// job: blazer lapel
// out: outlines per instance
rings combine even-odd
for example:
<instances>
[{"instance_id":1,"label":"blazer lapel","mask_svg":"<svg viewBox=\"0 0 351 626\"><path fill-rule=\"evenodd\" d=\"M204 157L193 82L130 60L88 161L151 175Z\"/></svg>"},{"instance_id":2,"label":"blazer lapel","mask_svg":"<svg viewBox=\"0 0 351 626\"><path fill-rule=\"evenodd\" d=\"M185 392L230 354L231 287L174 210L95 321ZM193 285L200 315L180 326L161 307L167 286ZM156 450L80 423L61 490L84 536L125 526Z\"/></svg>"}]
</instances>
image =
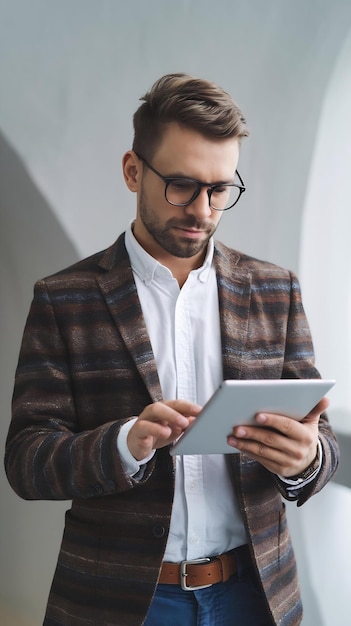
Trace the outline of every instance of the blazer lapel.
<instances>
[{"instance_id":1,"label":"blazer lapel","mask_svg":"<svg viewBox=\"0 0 351 626\"><path fill-rule=\"evenodd\" d=\"M242 361L247 340L251 293L251 276L248 270L243 269L238 266L240 258L239 253L229 249L218 242L216 243L214 260L217 276L222 343L223 373L224 379L238 379L242 377Z\"/></svg>"},{"instance_id":2,"label":"blazer lapel","mask_svg":"<svg viewBox=\"0 0 351 626\"><path fill-rule=\"evenodd\" d=\"M158 401L162 399L162 394L156 364L144 319L129 259L124 243L124 235L121 235L115 244L108 249L100 262L100 266L107 271L98 278L98 283L112 317L119 331L150 394L152 401Z\"/></svg>"},{"instance_id":3,"label":"blazer lapel","mask_svg":"<svg viewBox=\"0 0 351 626\"><path fill-rule=\"evenodd\" d=\"M128 255L124 243L124 235L121 235L115 244L108 249L100 262L100 266L106 271L97 280L112 317L154 402L163 399L156 364L138 296ZM216 242L214 260L217 276L222 343L223 378L242 378L242 361L247 339L251 292L251 274L238 266L240 258L239 254Z\"/></svg>"}]
</instances>

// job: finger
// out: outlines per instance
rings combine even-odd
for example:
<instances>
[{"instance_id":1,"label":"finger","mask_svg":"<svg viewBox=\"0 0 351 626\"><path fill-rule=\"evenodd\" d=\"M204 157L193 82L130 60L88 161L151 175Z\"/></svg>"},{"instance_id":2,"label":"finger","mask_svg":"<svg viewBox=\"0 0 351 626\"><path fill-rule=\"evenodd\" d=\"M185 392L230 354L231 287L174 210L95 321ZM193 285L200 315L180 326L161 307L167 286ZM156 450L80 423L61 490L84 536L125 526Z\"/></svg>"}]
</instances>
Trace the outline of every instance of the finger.
<instances>
[{"instance_id":1,"label":"finger","mask_svg":"<svg viewBox=\"0 0 351 626\"><path fill-rule=\"evenodd\" d=\"M257 440L240 439L235 437L229 436L228 439L228 444L234 447L240 451L250 455L253 459L265 464L268 462L271 464L271 467L278 467L286 461L289 456L287 452L276 446L269 445L269 442L265 442Z\"/></svg>"},{"instance_id":2,"label":"finger","mask_svg":"<svg viewBox=\"0 0 351 626\"><path fill-rule=\"evenodd\" d=\"M276 450L280 453L290 453L294 440L287 436L268 428L264 428L254 427L250 428L242 427L238 427L234 433L234 438L236 439L238 448L247 451L252 452L261 456L264 449Z\"/></svg>"},{"instance_id":3,"label":"finger","mask_svg":"<svg viewBox=\"0 0 351 626\"><path fill-rule=\"evenodd\" d=\"M301 425L306 423L318 425L320 414L328 407L329 403L328 398L323 398L302 420L296 419L286 416L270 413L259 413L254 417L259 425L271 428L280 432L286 436L298 439L302 435Z\"/></svg>"},{"instance_id":4,"label":"finger","mask_svg":"<svg viewBox=\"0 0 351 626\"><path fill-rule=\"evenodd\" d=\"M170 426L180 428L183 430L187 428L189 424L189 418L194 418L198 415L202 408L200 405L184 400L169 400L171 401L157 402L147 406L139 417L142 420L155 421L170 425Z\"/></svg>"},{"instance_id":5,"label":"finger","mask_svg":"<svg viewBox=\"0 0 351 626\"><path fill-rule=\"evenodd\" d=\"M290 437L294 438L298 436L299 428L298 421L290 417L271 413L259 413L254 417L258 425L274 431L277 431L282 434L286 437Z\"/></svg>"},{"instance_id":6,"label":"finger","mask_svg":"<svg viewBox=\"0 0 351 626\"><path fill-rule=\"evenodd\" d=\"M188 418L182 413L176 410L169 405L165 403L161 402L155 402L154 404L148 405L140 415L138 419L141 421L153 422L157 422L161 423L165 425L170 425L177 426L181 428L186 428L188 424Z\"/></svg>"},{"instance_id":7,"label":"finger","mask_svg":"<svg viewBox=\"0 0 351 626\"><path fill-rule=\"evenodd\" d=\"M195 403L185 400L179 399L177 400L173 400L165 401L164 404L172 408L176 411L188 417L191 416L197 416L203 408L201 406Z\"/></svg>"},{"instance_id":8,"label":"finger","mask_svg":"<svg viewBox=\"0 0 351 626\"><path fill-rule=\"evenodd\" d=\"M255 417L258 426L236 426L233 430L233 435L237 437L261 441L275 439L272 435L276 434L280 437L298 439L299 437L299 428L301 428L297 421L289 417L267 413L258 413Z\"/></svg>"},{"instance_id":9,"label":"finger","mask_svg":"<svg viewBox=\"0 0 351 626\"><path fill-rule=\"evenodd\" d=\"M302 422L310 421L308 422L318 422L320 415L329 407L329 401L327 397L323 397L319 402L302 420L296 420L290 417L269 413L258 413L255 417L258 424L274 428L288 435L295 430L297 433L298 427L295 426L301 421Z\"/></svg>"},{"instance_id":10,"label":"finger","mask_svg":"<svg viewBox=\"0 0 351 626\"><path fill-rule=\"evenodd\" d=\"M228 438L228 444L245 453L255 460L261 463L270 471L283 474L286 468L290 469L295 466L295 462L299 460L303 451L294 441L284 436L268 430L256 427L255 430L256 434L254 438L247 439L246 437L241 438L230 436ZM293 474L298 472L290 472Z\"/></svg>"},{"instance_id":11,"label":"finger","mask_svg":"<svg viewBox=\"0 0 351 626\"><path fill-rule=\"evenodd\" d=\"M329 404L329 400L327 397L323 397L319 402L309 413L304 419L304 421L307 420L313 420L320 417L321 413L323 413L328 408Z\"/></svg>"},{"instance_id":12,"label":"finger","mask_svg":"<svg viewBox=\"0 0 351 626\"><path fill-rule=\"evenodd\" d=\"M135 433L139 439L145 439L151 437L155 439L166 439L172 435L172 429L170 425L154 421L146 420L140 420L135 423L134 428ZM179 426L180 433L182 429Z\"/></svg>"}]
</instances>

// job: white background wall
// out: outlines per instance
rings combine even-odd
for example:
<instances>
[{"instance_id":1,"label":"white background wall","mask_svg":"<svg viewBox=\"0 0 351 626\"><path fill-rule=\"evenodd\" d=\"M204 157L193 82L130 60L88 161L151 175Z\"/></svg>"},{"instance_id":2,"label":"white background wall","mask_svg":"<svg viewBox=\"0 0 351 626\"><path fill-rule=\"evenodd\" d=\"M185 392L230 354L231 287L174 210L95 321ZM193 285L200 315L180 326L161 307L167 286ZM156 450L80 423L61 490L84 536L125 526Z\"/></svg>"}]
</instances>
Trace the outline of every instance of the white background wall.
<instances>
[{"instance_id":1,"label":"white background wall","mask_svg":"<svg viewBox=\"0 0 351 626\"><path fill-rule=\"evenodd\" d=\"M218 236L229 245L300 271L313 331L321 347L321 364L337 363L339 370L349 374L349 346L344 350L349 314L328 305L328 315L320 326L318 312L325 303L340 298L340 288L336 293L332 272L323 288L323 302L318 258L322 250L345 277L342 303L350 301L349 249L346 234L340 247L340 232L348 233L347 211L336 210L334 197L323 195L323 220L319 220L315 191L320 179L320 149L324 152L323 166L336 159L335 171L350 164L337 158L344 131L334 129L326 138L325 127L347 116L350 108L337 111L327 103L338 85L340 102L344 101L345 80L340 80L341 67L350 69L351 3L347 0L264 0L147 0L128 3L109 0L0 0L0 134L1 375L0 381L1 441L5 438L9 421L11 392L21 333L28 309L34 280L110 244L134 215L134 198L124 187L120 169L121 155L130 147L132 136L131 118L140 97L163 72L184 71L215 80L233 94L247 116L252 135L243 146L240 169L248 189L237 208L225 215ZM41 623L61 536L66 503L22 502L10 489L1 473L0 623L6 626L37 626ZM350 626L348 601L351 590L349 571L351 502L349 489L333 483L300 510L289 506L290 524L296 548L305 607L304 626ZM340 330L335 343L330 341L330 326ZM343 227L332 228L336 211Z\"/></svg>"}]
</instances>

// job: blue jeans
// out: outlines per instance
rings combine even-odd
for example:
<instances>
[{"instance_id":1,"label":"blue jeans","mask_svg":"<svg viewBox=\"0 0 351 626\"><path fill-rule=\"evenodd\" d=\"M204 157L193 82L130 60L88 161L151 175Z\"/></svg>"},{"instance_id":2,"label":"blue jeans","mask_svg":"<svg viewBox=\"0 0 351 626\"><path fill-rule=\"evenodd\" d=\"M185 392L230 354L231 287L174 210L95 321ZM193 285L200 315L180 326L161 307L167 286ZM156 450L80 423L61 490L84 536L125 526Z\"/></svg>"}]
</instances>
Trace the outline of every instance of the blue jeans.
<instances>
[{"instance_id":1,"label":"blue jeans","mask_svg":"<svg viewBox=\"0 0 351 626\"><path fill-rule=\"evenodd\" d=\"M192 591L184 591L180 586L171 584L159 584L145 620L144 626L272 626L273 622L268 611L264 595L258 588L252 566L242 569L239 564L238 572L225 583L218 583L203 589Z\"/></svg>"}]
</instances>

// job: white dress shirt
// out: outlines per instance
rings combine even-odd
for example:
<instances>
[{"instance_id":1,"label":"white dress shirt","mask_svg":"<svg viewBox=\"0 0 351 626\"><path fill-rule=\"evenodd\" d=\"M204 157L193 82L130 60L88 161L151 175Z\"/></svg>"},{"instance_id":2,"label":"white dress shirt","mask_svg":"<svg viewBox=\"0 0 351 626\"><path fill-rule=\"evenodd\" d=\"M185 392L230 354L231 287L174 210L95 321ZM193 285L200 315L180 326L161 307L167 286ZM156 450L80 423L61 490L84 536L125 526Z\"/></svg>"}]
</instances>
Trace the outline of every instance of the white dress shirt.
<instances>
[{"instance_id":1,"label":"white dress shirt","mask_svg":"<svg viewBox=\"0 0 351 626\"><path fill-rule=\"evenodd\" d=\"M130 258L137 289L156 362L164 400L171 399L185 399L203 405L222 382L222 359L217 285L215 270L212 264L214 245L210 243L205 261L202 267L191 272L182 289L170 271L151 256L139 245L129 228L126 234L126 247ZM246 534L236 498L223 455L189 456L176 456L176 474L175 495L169 536L164 559L168 561L179 562L184 559L194 559L222 553L247 542ZM126 445L127 434L134 421L126 423L118 439L118 446L126 468L130 475L136 474L142 465L133 458Z\"/></svg>"},{"instance_id":2,"label":"white dress shirt","mask_svg":"<svg viewBox=\"0 0 351 626\"><path fill-rule=\"evenodd\" d=\"M181 289L169 269L162 265L142 248L135 238L130 227L126 233L126 244L141 305L157 366L158 373L164 400L185 399L203 406L222 382L222 364L218 293L215 269L212 263L214 246L212 239L209 243L206 259L202 267L191 272ZM164 560L174 562L219 554L246 543L247 539L234 488L229 477L224 455L188 455L176 457L176 471L175 492L170 529ZM123 425L119 435L117 445L126 471L132 476L136 476L155 452L141 462L135 460L127 447L127 435L136 418Z\"/></svg>"}]
</instances>

